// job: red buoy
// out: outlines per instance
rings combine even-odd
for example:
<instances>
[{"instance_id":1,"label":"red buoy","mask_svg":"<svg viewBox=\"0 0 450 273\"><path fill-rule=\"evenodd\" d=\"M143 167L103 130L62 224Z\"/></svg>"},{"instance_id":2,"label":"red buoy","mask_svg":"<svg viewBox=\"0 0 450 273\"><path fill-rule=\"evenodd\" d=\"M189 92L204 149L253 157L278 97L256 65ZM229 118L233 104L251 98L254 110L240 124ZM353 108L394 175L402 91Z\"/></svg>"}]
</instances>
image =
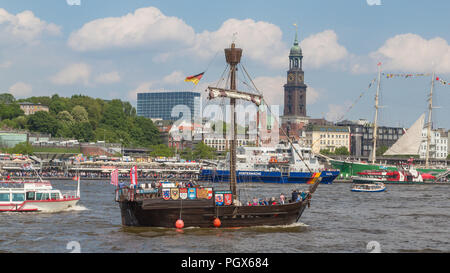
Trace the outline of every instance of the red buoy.
<instances>
[{"instance_id":1,"label":"red buoy","mask_svg":"<svg viewBox=\"0 0 450 273\"><path fill-rule=\"evenodd\" d=\"M175 227L178 229L182 229L184 226L184 221L180 219L178 219L175 224Z\"/></svg>"},{"instance_id":2,"label":"red buoy","mask_svg":"<svg viewBox=\"0 0 450 273\"><path fill-rule=\"evenodd\" d=\"M216 227L220 227L221 226L221 222L219 218L215 218L213 222L213 225Z\"/></svg>"}]
</instances>

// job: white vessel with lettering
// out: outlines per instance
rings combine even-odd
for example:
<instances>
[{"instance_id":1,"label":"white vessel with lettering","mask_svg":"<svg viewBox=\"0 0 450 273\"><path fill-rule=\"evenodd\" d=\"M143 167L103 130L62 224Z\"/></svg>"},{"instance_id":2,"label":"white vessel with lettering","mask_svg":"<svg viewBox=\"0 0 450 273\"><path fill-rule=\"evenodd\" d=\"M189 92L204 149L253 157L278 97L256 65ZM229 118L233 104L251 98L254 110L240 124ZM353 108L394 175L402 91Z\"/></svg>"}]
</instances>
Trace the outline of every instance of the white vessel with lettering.
<instances>
[{"instance_id":1,"label":"white vessel with lettering","mask_svg":"<svg viewBox=\"0 0 450 273\"><path fill-rule=\"evenodd\" d=\"M38 180L34 181L4 180L0 182L0 212L59 212L75 206L80 199L80 180L78 176L77 181L78 181L76 193L69 193L63 194L60 190L54 189L49 181Z\"/></svg>"}]
</instances>

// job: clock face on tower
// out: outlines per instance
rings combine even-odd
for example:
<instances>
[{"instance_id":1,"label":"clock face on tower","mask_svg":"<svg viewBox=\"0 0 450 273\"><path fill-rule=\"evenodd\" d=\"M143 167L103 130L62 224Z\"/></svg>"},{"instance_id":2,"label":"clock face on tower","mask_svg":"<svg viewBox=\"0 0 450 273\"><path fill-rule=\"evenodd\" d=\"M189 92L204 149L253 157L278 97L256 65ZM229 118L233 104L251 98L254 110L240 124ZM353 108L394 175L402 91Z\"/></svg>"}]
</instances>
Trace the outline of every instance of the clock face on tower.
<instances>
[{"instance_id":1,"label":"clock face on tower","mask_svg":"<svg viewBox=\"0 0 450 273\"><path fill-rule=\"evenodd\" d=\"M303 82L303 75L299 75L299 81L302 82Z\"/></svg>"},{"instance_id":2,"label":"clock face on tower","mask_svg":"<svg viewBox=\"0 0 450 273\"><path fill-rule=\"evenodd\" d=\"M293 82L295 78L294 74L293 73L289 73L291 74L288 74L288 82Z\"/></svg>"}]
</instances>

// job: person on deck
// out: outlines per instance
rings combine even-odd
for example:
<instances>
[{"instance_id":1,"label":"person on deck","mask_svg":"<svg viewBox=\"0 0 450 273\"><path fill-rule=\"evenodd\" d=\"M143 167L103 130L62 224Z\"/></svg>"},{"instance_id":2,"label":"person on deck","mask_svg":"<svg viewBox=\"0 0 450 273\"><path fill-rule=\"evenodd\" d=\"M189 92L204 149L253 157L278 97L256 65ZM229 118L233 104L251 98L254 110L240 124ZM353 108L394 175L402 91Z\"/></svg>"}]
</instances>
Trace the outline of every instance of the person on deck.
<instances>
[{"instance_id":1,"label":"person on deck","mask_svg":"<svg viewBox=\"0 0 450 273\"><path fill-rule=\"evenodd\" d=\"M291 202L296 202L298 198L298 194L297 190L294 190L292 193Z\"/></svg>"},{"instance_id":2,"label":"person on deck","mask_svg":"<svg viewBox=\"0 0 450 273\"><path fill-rule=\"evenodd\" d=\"M282 204L282 206L285 202L285 197L283 193L281 193L280 198L280 204Z\"/></svg>"}]
</instances>

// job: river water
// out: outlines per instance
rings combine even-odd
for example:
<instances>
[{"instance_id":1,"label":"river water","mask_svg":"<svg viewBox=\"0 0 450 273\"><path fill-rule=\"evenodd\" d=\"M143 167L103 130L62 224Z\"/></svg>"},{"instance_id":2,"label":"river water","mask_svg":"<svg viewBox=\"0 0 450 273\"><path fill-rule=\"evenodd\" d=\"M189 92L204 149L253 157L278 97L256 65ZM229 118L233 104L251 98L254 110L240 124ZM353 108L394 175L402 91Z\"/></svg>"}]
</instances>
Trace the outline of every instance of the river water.
<instances>
[{"instance_id":1,"label":"river water","mask_svg":"<svg viewBox=\"0 0 450 273\"><path fill-rule=\"evenodd\" d=\"M300 222L289 226L244 228L240 229L210 229L190 228L180 231L164 228L136 228L122 227L118 204L114 202L113 186L107 181L82 181L81 190L81 200L77 207L69 211L57 213L0 213L0 252L27 253L60 253L78 251L85 253L141 252L150 253L178 253L182 252L197 253L223 252L242 253L294 253L317 252L323 253L348 252L363 253L372 251L383 252L450 252L450 185L387 185L387 191L379 193L358 193L350 191L351 183L337 183L330 185L320 185L312 200L311 208L305 210ZM245 185L239 184L241 189L240 193L245 201L253 197L277 197L282 191L286 196L295 188L306 189L308 185L257 184ZM54 188L65 190L74 190L76 186L74 181L52 181Z\"/></svg>"}]
</instances>

